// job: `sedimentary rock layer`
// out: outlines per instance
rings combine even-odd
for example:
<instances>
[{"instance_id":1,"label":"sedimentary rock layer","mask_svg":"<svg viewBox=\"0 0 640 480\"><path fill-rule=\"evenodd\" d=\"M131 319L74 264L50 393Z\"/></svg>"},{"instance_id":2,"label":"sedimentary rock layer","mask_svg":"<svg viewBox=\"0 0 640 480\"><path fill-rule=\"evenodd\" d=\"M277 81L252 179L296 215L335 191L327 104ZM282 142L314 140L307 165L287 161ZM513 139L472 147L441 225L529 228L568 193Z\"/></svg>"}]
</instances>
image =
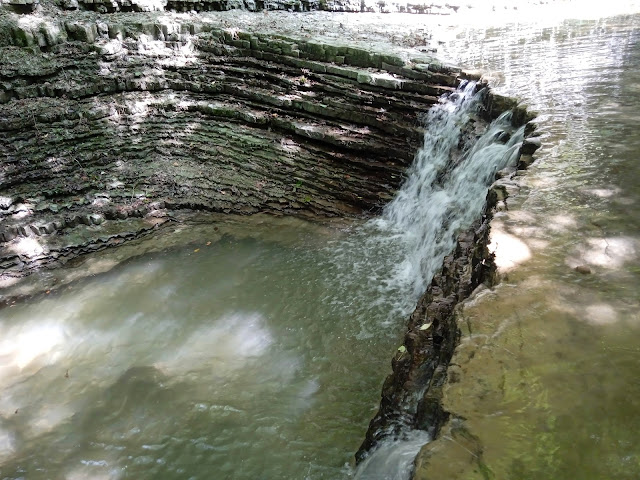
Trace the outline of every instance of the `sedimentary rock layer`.
<instances>
[{"instance_id":1,"label":"sedimentary rock layer","mask_svg":"<svg viewBox=\"0 0 640 480\"><path fill-rule=\"evenodd\" d=\"M63 15L25 22L8 15L0 29L0 234L0 267L4 275L20 276L44 265L52 266L76 255L131 239L170 219L173 211L184 209L246 214L265 212L313 217L350 216L375 212L392 196L423 137L420 117L442 94L454 90L463 73L437 64L407 64L397 56L372 53L355 47L320 44L308 40L244 32L206 22L183 23L166 18L119 15L117 22L107 15L79 21Z\"/></svg>"}]
</instances>

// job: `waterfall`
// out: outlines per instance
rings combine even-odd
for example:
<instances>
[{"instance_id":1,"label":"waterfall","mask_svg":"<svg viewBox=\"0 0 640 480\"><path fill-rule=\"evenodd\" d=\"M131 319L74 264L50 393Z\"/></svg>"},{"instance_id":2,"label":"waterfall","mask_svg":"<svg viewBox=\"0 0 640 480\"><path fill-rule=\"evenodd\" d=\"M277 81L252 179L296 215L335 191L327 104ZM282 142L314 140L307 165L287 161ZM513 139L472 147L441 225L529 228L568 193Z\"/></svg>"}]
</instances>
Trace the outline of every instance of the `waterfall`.
<instances>
[{"instance_id":1,"label":"waterfall","mask_svg":"<svg viewBox=\"0 0 640 480\"><path fill-rule=\"evenodd\" d=\"M507 112L494 121L474 144L463 145L462 137L475 138L475 127L485 90L477 92L475 83L469 83L428 111L423 145L408 172L407 178L394 200L387 206L381 218L371 221L380 234L376 241L388 244L388 238L392 238L401 245L389 285L401 286L399 290L409 294L413 306L426 289L433 276L441 267L444 257L453 250L457 235L482 214L488 186L493 182L496 172L516 162L524 135L524 127L515 130L511 122L511 112ZM423 445L431 440L427 432L411 430L409 421L398 420L398 425L389 426L388 432L401 431L400 435L391 435L381 442L358 467L354 478L361 480L374 480L381 479L406 480L411 474L415 456ZM413 416L422 392L418 393L400 408Z\"/></svg>"},{"instance_id":2,"label":"waterfall","mask_svg":"<svg viewBox=\"0 0 640 480\"><path fill-rule=\"evenodd\" d=\"M496 172L515 162L524 133L524 126L515 133L511 123L511 112L506 113L496 120L470 149L459 152L460 140L465 128L474 123L482 102L484 89L475 94L476 84L470 81L466 86L429 111L423 147L419 150L405 182L392 202L387 206L382 217L375 221L380 229L394 232L401 237L404 244L404 257L395 270L396 282L408 284L413 298L417 298L423 294L436 271L441 267L443 259L454 247L457 234L469 226L480 214L484 206L487 187L494 179Z\"/></svg>"}]
</instances>

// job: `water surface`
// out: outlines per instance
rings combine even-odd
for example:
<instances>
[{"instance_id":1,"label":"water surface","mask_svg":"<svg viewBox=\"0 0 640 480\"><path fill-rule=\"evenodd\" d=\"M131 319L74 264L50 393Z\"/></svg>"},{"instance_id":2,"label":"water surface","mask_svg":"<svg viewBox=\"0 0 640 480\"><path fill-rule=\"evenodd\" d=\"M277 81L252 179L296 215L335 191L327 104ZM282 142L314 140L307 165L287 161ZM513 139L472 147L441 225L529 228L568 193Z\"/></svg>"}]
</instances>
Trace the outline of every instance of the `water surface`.
<instances>
[{"instance_id":1,"label":"water surface","mask_svg":"<svg viewBox=\"0 0 640 480\"><path fill-rule=\"evenodd\" d=\"M497 215L492 234L505 280L492 292L485 292L465 309L463 316L463 342L453 363L461 364L463 382L450 387L447 407L465 418L484 446L483 460L492 479L637 478L640 467L640 315L640 273L638 257L640 250L640 131L640 15L631 15L595 20L547 22L547 26L534 25L524 21L507 26L459 31L446 49L451 58L470 68L489 70L499 91L519 97L540 114L536 122L544 143L535 165L519 180L522 187L518 196L507 202L509 209ZM461 478L484 478L468 470Z\"/></svg>"},{"instance_id":2,"label":"water surface","mask_svg":"<svg viewBox=\"0 0 640 480\"><path fill-rule=\"evenodd\" d=\"M374 409L381 376L387 370L388 354L402 331L377 324L373 337L366 322L378 323L381 316L353 317L332 305L337 302L359 301L357 280L348 284L332 281L330 260L318 239L283 227L280 235L296 240L285 244L247 237L239 239L229 236L207 244L216 234L193 239L193 244L137 258L107 273L2 312L0 352L3 356L0 440L4 478L230 478L337 478L356 449ZM351 305L350 309L372 311L365 305Z\"/></svg>"}]
</instances>

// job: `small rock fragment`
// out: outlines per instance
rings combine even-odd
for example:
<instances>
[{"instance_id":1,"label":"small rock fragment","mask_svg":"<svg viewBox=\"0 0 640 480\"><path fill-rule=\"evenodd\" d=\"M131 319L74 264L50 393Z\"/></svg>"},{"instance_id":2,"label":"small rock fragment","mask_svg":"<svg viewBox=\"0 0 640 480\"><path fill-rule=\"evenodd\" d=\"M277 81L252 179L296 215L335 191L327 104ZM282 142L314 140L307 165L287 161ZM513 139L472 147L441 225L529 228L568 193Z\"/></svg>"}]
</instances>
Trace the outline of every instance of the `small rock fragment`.
<instances>
[{"instance_id":1,"label":"small rock fragment","mask_svg":"<svg viewBox=\"0 0 640 480\"><path fill-rule=\"evenodd\" d=\"M582 274L591 274L592 272L589 266L585 265L580 265L575 267L575 271Z\"/></svg>"}]
</instances>

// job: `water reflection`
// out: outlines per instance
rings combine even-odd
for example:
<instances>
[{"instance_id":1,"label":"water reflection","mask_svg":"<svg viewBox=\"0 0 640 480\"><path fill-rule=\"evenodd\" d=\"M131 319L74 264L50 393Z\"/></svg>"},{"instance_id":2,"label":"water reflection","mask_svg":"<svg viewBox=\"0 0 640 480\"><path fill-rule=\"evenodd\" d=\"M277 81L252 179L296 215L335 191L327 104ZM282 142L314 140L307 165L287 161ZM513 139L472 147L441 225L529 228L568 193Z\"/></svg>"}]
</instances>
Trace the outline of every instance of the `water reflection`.
<instances>
[{"instance_id":1,"label":"water reflection","mask_svg":"<svg viewBox=\"0 0 640 480\"><path fill-rule=\"evenodd\" d=\"M312 478L343 477L376 406L380 378L389 366L386 353L394 349L402 330L389 324L395 298L379 299L372 309L358 292L369 279L356 275L336 281L332 274L336 268L330 251L318 248L317 237L309 238L302 230L280 228L280 235L299 239L292 245L225 236L211 243L211 232L204 232L196 245L143 256L91 280L58 289L31 302L3 310L0 320L0 354L3 360L0 375L0 453L3 478L166 478L211 478L212 469L222 478L297 478L305 471ZM352 312L366 312L359 316L344 315L336 306L349 303ZM361 335L369 329L377 335Z\"/></svg>"}]
</instances>

